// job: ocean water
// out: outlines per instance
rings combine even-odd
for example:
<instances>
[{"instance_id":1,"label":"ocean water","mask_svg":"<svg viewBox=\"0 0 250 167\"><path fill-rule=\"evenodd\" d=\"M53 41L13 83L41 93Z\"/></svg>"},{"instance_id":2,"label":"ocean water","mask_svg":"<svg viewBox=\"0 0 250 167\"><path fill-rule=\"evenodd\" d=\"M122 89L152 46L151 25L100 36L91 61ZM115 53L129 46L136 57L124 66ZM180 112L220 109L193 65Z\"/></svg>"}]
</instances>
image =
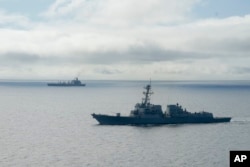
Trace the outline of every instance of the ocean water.
<instances>
[{"instance_id":1,"label":"ocean water","mask_svg":"<svg viewBox=\"0 0 250 167\"><path fill-rule=\"evenodd\" d=\"M151 99L152 103L162 105L164 111L167 104L179 103L189 111L199 111L203 110L211 112L216 116L231 116L233 120L229 123L209 124L202 124L196 125L192 124L176 125L150 126L101 126L91 117L91 113L115 114L119 112L123 115L127 115L137 102L141 102L143 87L149 82L145 81L86 81L87 87L46 87L46 81L0 81L0 167L7 167L107 167L153 167L214 167L220 167L229 166L229 150L250 150L250 81L152 81L152 88L154 93Z\"/></svg>"}]
</instances>

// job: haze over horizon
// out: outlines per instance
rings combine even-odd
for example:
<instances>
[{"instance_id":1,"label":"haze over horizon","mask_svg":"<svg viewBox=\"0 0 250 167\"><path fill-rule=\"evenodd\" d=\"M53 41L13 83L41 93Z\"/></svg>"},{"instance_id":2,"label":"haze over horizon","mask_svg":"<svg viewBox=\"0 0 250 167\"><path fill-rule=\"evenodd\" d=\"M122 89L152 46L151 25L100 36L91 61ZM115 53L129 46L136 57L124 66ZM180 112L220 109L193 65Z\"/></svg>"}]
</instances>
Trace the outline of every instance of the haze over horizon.
<instances>
[{"instance_id":1,"label":"haze over horizon","mask_svg":"<svg viewBox=\"0 0 250 167\"><path fill-rule=\"evenodd\" d=\"M180 1L170 0L129 0L125 1L105 0L21 0L0 0L0 79L71 79L77 76L81 79L92 80L117 80L121 79L130 80L175 80L249 80L250 74L250 1L222 0L215 1L209 0L184 0Z\"/></svg>"}]
</instances>

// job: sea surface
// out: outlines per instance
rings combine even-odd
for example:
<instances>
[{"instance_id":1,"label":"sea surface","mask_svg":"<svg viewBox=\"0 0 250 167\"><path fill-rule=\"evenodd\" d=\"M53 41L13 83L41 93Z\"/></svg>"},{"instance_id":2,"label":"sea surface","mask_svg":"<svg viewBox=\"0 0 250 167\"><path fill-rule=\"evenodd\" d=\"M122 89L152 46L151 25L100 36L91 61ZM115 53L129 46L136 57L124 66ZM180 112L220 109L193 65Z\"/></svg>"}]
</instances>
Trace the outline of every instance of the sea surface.
<instances>
[{"instance_id":1,"label":"sea surface","mask_svg":"<svg viewBox=\"0 0 250 167\"><path fill-rule=\"evenodd\" d=\"M174 104L178 103L189 111L195 112L204 110L211 112L216 116L232 116L231 123L170 125L156 126L100 126L96 120L91 117L91 113L115 114L119 112L123 115L128 115L136 103L141 102L143 88L149 81L86 81L87 87L48 87L45 81L12 81L0 80L0 167L7 167L192 167L229 167L229 150L250 150L250 81L152 81L152 88L154 93L151 98L151 103L162 105L164 111L167 104Z\"/></svg>"}]
</instances>

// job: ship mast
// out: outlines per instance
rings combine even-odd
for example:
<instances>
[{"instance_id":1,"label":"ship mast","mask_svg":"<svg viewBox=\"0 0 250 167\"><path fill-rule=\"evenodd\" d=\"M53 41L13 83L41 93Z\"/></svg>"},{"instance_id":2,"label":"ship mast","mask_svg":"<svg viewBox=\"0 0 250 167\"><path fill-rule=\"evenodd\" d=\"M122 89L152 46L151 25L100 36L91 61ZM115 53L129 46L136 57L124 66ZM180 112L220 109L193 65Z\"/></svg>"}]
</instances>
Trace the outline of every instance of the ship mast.
<instances>
[{"instance_id":1,"label":"ship mast","mask_svg":"<svg viewBox=\"0 0 250 167\"><path fill-rule=\"evenodd\" d=\"M145 98L142 98L142 104L145 106L149 104L150 104L150 97L153 93L151 90L151 81L150 79L150 84L144 87L144 89L145 89L147 90L142 93L145 95Z\"/></svg>"}]
</instances>

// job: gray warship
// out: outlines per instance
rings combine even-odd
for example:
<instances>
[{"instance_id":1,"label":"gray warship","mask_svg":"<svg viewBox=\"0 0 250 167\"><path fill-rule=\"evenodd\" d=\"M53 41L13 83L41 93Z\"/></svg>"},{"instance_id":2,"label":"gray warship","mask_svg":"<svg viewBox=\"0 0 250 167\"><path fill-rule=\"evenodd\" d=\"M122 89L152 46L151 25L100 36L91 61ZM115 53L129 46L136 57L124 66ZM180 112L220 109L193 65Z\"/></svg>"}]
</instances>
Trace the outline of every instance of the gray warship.
<instances>
[{"instance_id":1,"label":"gray warship","mask_svg":"<svg viewBox=\"0 0 250 167\"><path fill-rule=\"evenodd\" d=\"M48 86L61 86L65 87L80 86L86 86L86 84L81 83L81 82L76 76L76 78L70 81L66 82L51 83L47 83Z\"/></svg>"},{"instance_id":2,"label":"gray warship","mask_svg":"<svg viewBox=\"0 0 250 167\"><path fill-rule=\"evenodd\" d=\"M165 112L162 111L161 105L155 105L150 103L150 97L152 94L151 87L151 83L144 87L147 90L142 93L146 96L142 100L142 102L136 104L134 109L131 111L129 116L122 116L119 112L115 115L110 115L98 114L92 113L92 117L98 121L100 125L151 125L174 124L194 124L209 123L213 123L230 122L231 117L214 117L212 113L203 111L201 112L197 112L193 113L189 112L180 105L178 103L173 105L167 105L167 108Z\"/></svg>"}]
</instances>

